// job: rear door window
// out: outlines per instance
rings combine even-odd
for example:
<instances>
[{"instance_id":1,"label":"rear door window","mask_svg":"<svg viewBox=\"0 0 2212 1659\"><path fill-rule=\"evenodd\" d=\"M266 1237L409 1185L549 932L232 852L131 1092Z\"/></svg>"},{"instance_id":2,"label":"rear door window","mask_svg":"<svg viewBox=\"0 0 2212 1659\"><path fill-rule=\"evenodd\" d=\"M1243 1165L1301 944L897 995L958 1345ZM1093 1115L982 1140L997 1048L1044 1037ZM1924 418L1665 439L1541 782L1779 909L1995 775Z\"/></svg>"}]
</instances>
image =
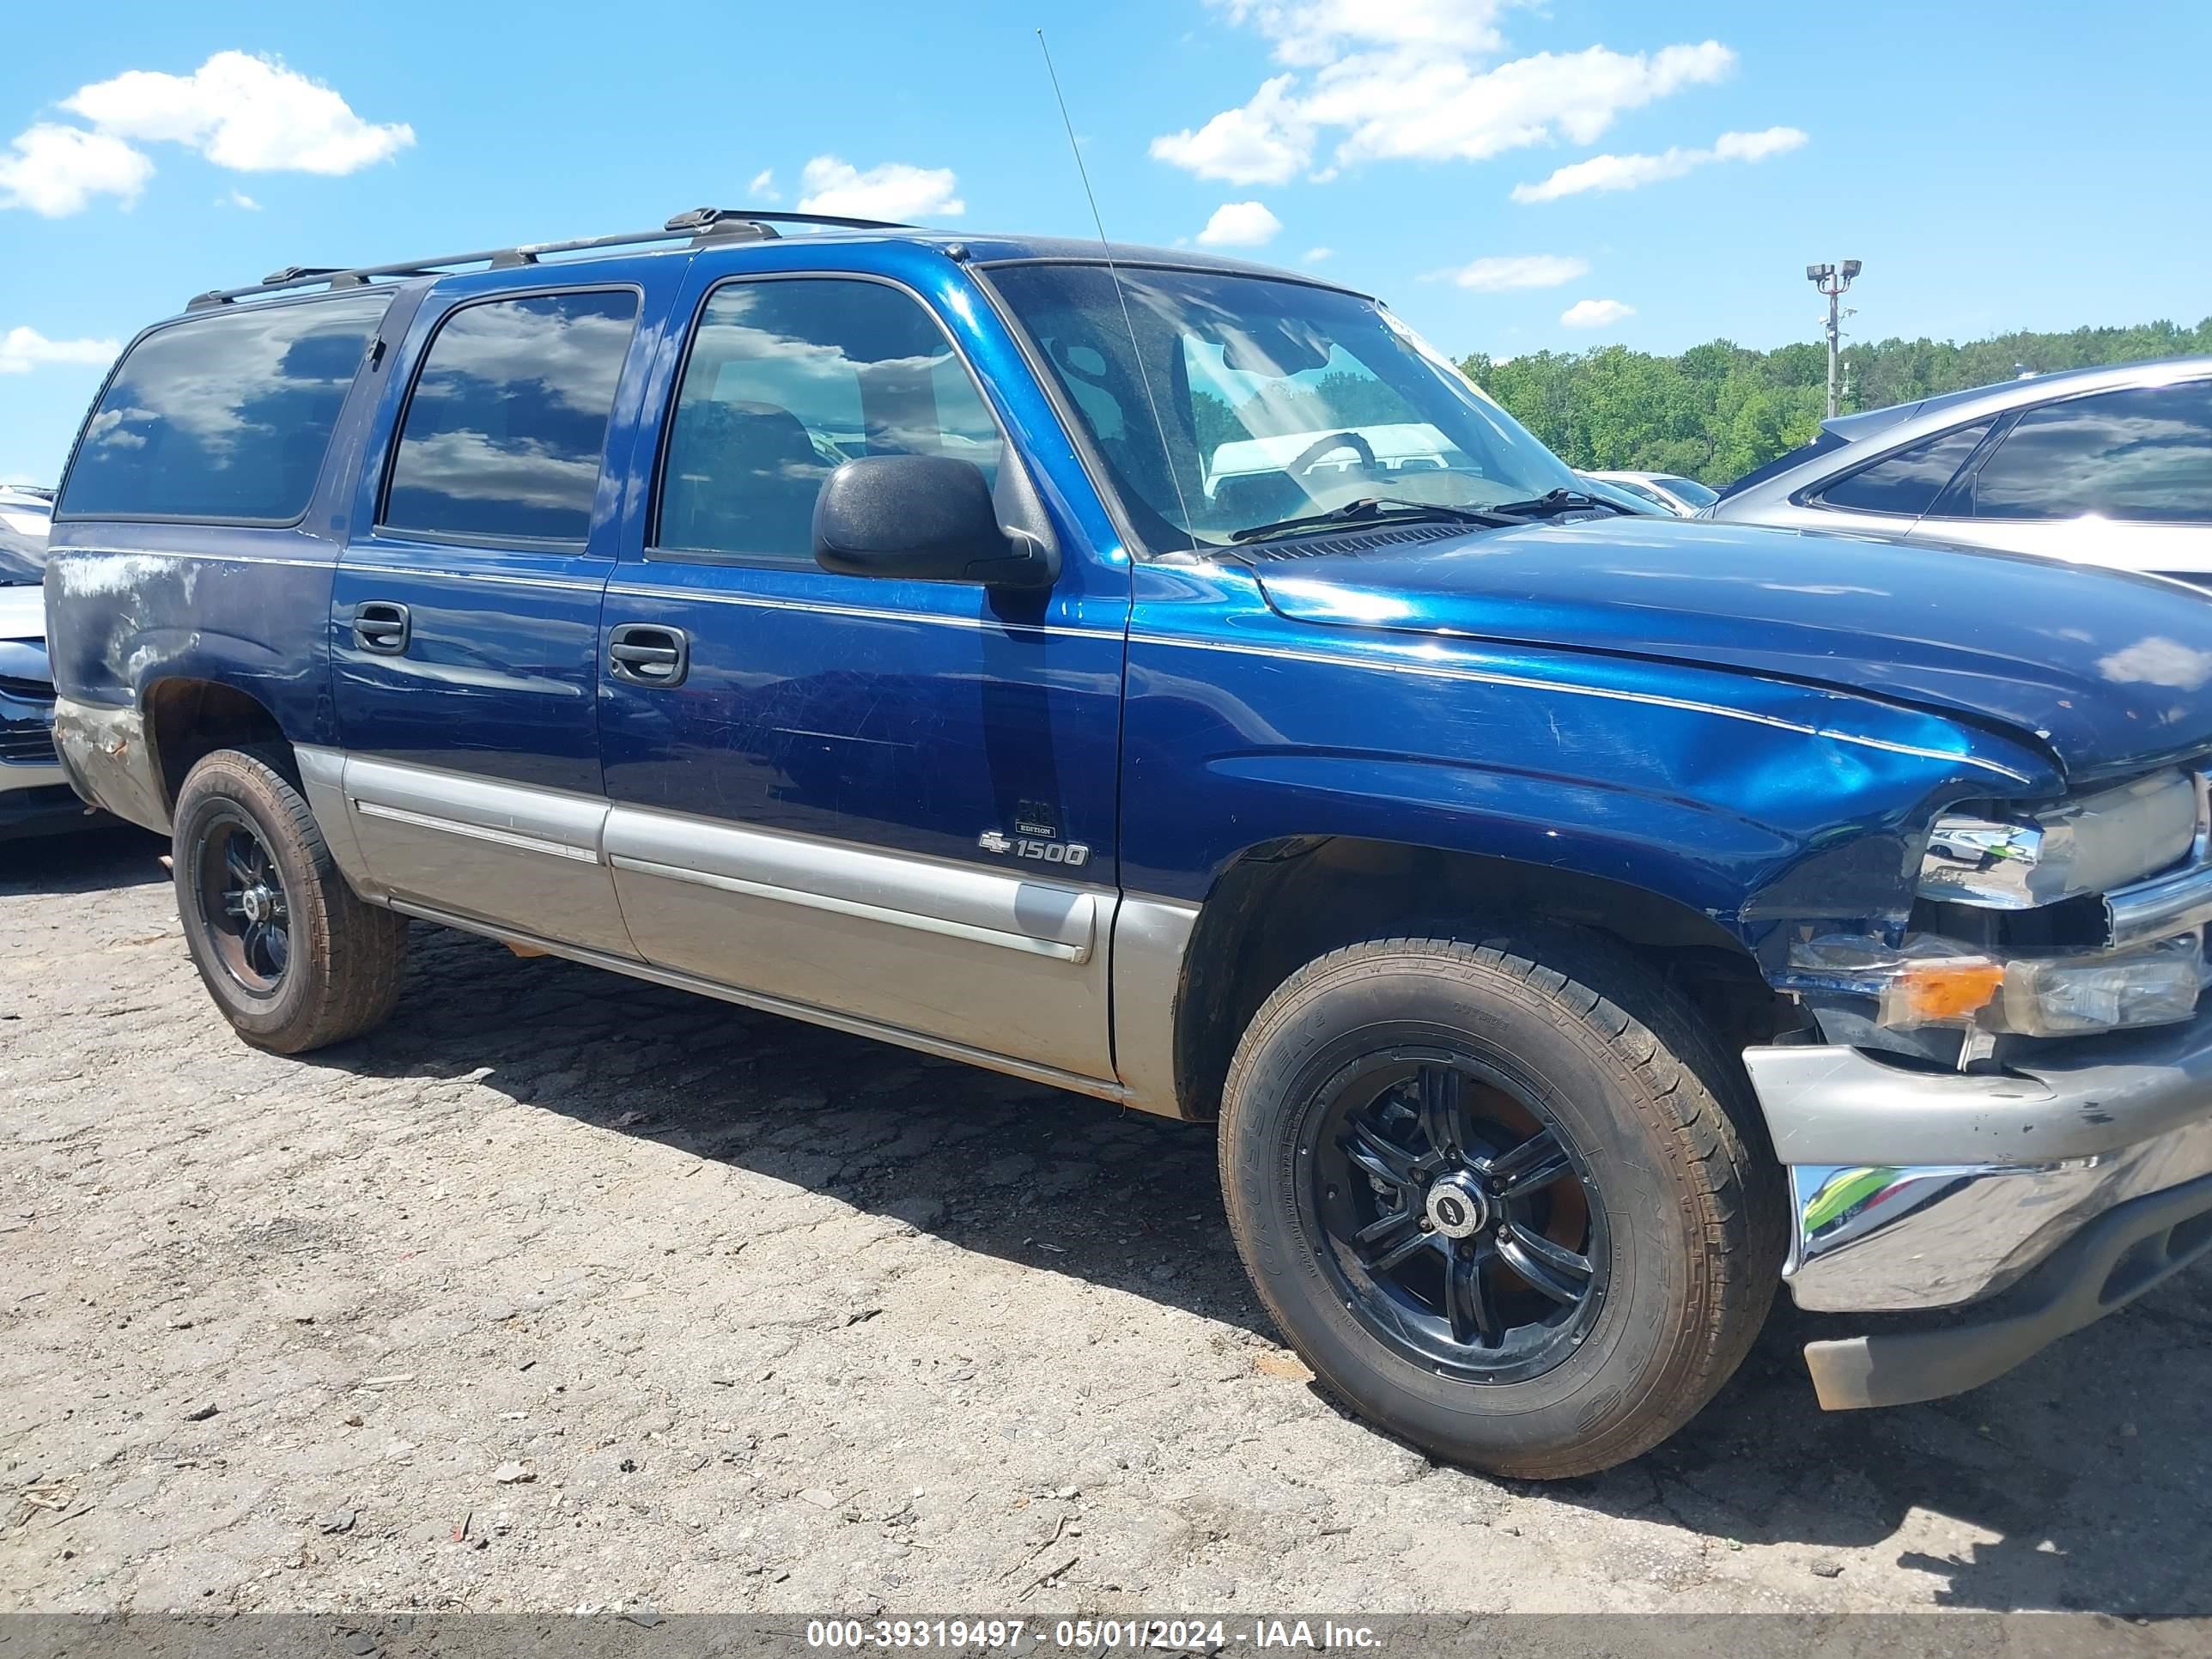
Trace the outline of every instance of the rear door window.
<instances>
[{"instance_id":1,"label":"rear door window","mask_svg":"<svg viewBox=\"0 0 2212 1659\"><path fill-rule=\"evenodd\" d=\"M2212 380L2161 386L2130 388L2045 405L2024 412L1995 452L1982 462L1955 512L1978 520L2067 520L2089 515L2137 522L2212 522Z\"/></svg>"},{"instance_id":2,"label":"rear door window","mask_svg":"<svg viewBox=\"0 0 2212 1659\"><path fill-rule=\"evenodd\" d=\"M623 289L544 294L468 304L449 313L432 339L409 400L380 523L396 532L478 539L583 542L589 531L612 407L640 304L636 292Z\"/></svg>"},{"instance_id":3,"label":"rear door window","mask_svg":"<svg viewBox=\"0 0 2212 1659\"><path fill-rule=\"evenodd\" d=\"M1925 514L1989 432L1991 422L1984 422L1942 434L1861 469L1828 484L1811 498L1817 505L1849 510L1911 517Z\"/></svg>"},{"instance_id":4,"label":"rear door window","mask_svg":"<svg viewBox=\"0 0 2212 1659\"><path fill-rule=\"evenodd\" d=\"M219 311L157 330L140 340L120 364L84 428L58 509L66 517L192 520L242 523L291 523L305 514L343 402L389 301L388 294Z\"/></svg>"}]
</instances>

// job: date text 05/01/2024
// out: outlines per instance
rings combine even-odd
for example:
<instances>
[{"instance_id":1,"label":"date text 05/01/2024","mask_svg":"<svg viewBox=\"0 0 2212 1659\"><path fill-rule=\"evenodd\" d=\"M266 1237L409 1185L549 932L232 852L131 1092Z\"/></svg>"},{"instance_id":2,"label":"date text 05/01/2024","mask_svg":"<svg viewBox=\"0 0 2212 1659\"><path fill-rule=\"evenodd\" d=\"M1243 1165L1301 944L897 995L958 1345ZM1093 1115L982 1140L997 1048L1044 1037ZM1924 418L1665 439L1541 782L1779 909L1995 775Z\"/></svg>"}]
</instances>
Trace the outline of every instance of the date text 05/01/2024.
<instances>
[{"instance_id":1,"label":"date text 05/01/2024","mask_svg":"<svg viewBox=\"0 0 2212 1659\"><path fill-rule=\"evenodd\" d=\"M968 1650L1015 1651L1047 1647L1088 1651L1127 1650L1211 1653L1232 1645L1260 1650L1363 1650L1381 1647L1381 1637L1370 1626L1304 1620L1263 1620L1239 1628L1223 1620L1063 1619L1050 1622L1003 1619L878 1620L810 1620L805 1632L808 1647L831 1650Z\"/></svg>"}]
</instances>

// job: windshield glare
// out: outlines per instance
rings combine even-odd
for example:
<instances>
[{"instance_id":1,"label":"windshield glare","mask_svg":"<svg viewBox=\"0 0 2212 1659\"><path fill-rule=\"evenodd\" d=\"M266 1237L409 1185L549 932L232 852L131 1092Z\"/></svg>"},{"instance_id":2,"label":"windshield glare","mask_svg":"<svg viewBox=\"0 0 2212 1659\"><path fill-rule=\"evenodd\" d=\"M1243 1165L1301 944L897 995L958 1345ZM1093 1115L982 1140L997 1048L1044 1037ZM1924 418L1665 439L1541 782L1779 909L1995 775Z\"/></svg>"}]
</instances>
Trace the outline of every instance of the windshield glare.
<instances>
[{"instance_id":1,"label":"windshield glare","mask_svg":"<svg viewBox=\"0 0 2212 1659\"><path fill-rule=\"evenodd\" d=\"M1476 509L1578 487L1566 466L1379 305L1352 295L1262 277L1122 266L1121 296L1105 265L1003 266L990 274L1086 428L1129 517L1152 549L1228 544L1238 532L1333 509L1364 497Z\"/></svg>"}]
</instances>

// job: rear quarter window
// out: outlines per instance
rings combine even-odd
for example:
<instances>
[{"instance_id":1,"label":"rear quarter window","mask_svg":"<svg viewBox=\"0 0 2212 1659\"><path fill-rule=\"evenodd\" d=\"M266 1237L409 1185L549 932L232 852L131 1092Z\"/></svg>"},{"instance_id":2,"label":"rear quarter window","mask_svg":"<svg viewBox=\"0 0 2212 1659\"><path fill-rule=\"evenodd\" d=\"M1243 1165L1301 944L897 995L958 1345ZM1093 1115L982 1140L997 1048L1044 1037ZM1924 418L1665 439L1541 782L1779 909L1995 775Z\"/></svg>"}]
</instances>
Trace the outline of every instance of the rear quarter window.
<instances>
[{"instance_id":1,"label":"rear quarter window","mask_svg":"<svg viewBox=\"0 0 2212 1659\"><path fill-rule=\"evenodd\" d=\"M343 404L390 300L383 294L215 313L159 329L142 338L124 358L86 424L61 495L58 515L80 518L174 519L254 523L292 523L306 512Z\"/></svg>"}]
</instances>

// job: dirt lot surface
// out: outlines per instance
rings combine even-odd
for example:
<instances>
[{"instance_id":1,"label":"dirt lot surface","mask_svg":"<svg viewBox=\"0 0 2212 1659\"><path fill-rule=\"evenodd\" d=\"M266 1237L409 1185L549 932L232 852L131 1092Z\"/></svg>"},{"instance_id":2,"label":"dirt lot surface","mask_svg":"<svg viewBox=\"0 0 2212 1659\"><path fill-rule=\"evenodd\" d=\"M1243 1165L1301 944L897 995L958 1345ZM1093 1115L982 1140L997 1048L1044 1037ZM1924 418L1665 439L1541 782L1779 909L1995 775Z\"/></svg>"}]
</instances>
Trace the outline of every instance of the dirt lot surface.
<instances>
[{"instance_id":1,"label":"dirt lot surface","mask_svg":"<svg viewBox=\"0 0 2212 1659\"><path fill-rule=\"evenodd\" d=\"M374 1038L301 1061L262 1056L230 1037L187 963L155 845L119 836L0 856L0 1609L661 1608L860 1613L1096 1609L1641 1610L2087 1609L2127 1617L2212 1613L2212 1273L2183 1279L1978 1394L1927 1407L1832 1417L1817 1412L1795 1350L1816 1327L1783 1304L1744 1372L1698 1423L1661 1451L1603 1477L1540 1487L1442 1468L1334 1410L1254 1307L1221 1219L1211 1133L427 929L397 1019Z\"/></svg>"}]
</instances>

